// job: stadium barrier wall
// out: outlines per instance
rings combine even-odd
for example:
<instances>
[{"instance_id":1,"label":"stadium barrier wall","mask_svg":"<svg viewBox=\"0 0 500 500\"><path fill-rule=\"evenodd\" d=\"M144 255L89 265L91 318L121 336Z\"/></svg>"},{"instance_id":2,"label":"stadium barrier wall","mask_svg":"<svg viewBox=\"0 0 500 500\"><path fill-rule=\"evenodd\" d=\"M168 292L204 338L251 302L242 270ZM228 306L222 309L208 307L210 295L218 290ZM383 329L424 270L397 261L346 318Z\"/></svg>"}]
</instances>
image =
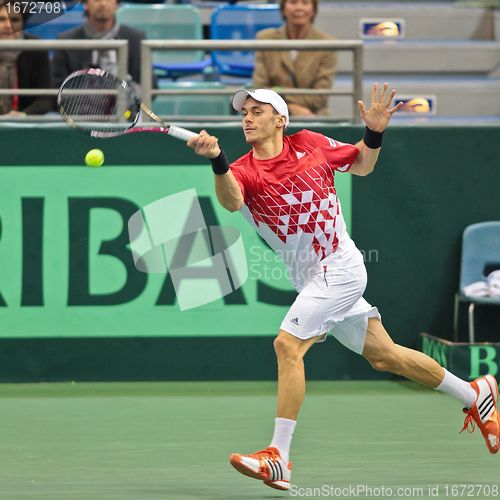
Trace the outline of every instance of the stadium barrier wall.
<instances>
[{"instance_id":1,"label":"stadium barrier wall","mask_svg":"<svg viewBox=\"0 0 500 500\"><path fill-rule=\"evenodd\" d=\"M488 374L498 377L500 370L500 342L466 343L458 343L448 341L422 332L421 336L422 342L422 351L434 359L444 367L459 377L465 380L473 380L481 376Z\"/></svg>"},{"instance_id":2,"label":"stadium barrier wall","mask_svg":"<svg viewBox=\"0 0 500 500\"><path fill-rule=\"evenodd\" d=\"M6 127L0 127L0 138L5 146L0 162L3 183L0 192L0 381L69 380L189 380L274 379L276 374L272 340L294 295L286 281L283 268L240 215L223 211L215 200L210 167L178 141L151 133L102 141L94 140L61 126ZM500 220L497 187L500 183L500 154L492 148L500 131L498 127L394 126L386 133L383 150L375 173L366 178L338 174L339 194L354 239L364 254L370 280L365 297L379 307L389 333L401 344L420 348L418 333L424 331L451 340L453 295L457 288L461 235L466 225L485 220ZM147 275L135 270L127 243L126 220L140 206L191 187L196 188L207 225L233 226L240 230L246 247L250 278L241 289L216 302L191 311L179 311L169 276ZM372 370L366 361L330 339L324 344L313 347L305 362L310 379L363 379L391 377ZM239 128L214 127L209 130L218 136L231 159L248 151ZM489 340L500 339L500 323L496 310L478 311L478 334ZM356 142L362 135L362 127L340 125L315 129L344 142ZM94 146L104 150L107 164L98 170L82 167L85 152Z\"/></svg>"}]
</instances>

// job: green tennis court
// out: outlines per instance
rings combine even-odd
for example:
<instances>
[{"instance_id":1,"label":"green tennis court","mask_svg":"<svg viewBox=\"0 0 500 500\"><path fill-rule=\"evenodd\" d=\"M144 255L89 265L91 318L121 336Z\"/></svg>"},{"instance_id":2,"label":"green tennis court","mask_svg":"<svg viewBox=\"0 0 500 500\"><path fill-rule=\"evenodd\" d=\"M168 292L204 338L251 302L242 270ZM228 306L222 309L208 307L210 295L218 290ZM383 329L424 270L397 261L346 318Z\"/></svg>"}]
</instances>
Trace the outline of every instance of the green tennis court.
<instances>
[{"instance_id":1,"label":"green tennis court","mask_svg":"<svg viewBox=\"0 0 500 500\"><path fill-rule=\"evenodd\" d=\"M490 456L480 432L459 434L464 418L459 402L448 396L404 382L389 381L362 358L331 340L312 349L307 358L308 391L292 444L292 487L288 493L273 490L236 472L227 461L231 452L250 453L268 446L273 432L276 402L276 362L272 340L294 297L281 266L244 218L223 210L216 199L210 167L177 141L167 141L155 134L139 134L101 144L58 124L0 127L5 151L1 159L4 191L0 197L0 327L0 423L1 427L0 500L220 500L298 497L363 498L500 498L500 454ZM467 224L499 219L496 188L500 179L490 147L498 138L498 126L421 125L392 127L377 173L364 179L338 175L339 196L354 239L364 254L369 277L366 298L379 307L389 332L399 344L421 349L420 332L451 339L462 233ZM188 311L180 311L169 275L143 273L135 269L126 222L138 210L165 197L195 188L207 226L234 227L240 231L248 253L249 279L241 288L219 300ZM464 350L462 376L468 381L489 371L498 375L500 350ZM231 159L248 151L239 127L210 126ZM314 129L344 142L356 142L361 133L358 125L327 125ZM80 167L87 150L103 147L107 164L99 170ZM498 340L497 324L477 315L477 332L488 325L491 338ZM451 368L452 356L440 351L440 361ZM174 217L188 219L189 213L178 210ZM465 201L474 197L474 211Z\"/></svg>"},{"instance_id":2,"label":"green tennis court","mask_svg":"<svg viewBox=\"0 0 500 500\"><path fill-rule=\"evenodd\" d=\"M450 397L404 382L310 382L293 444L293 487L289 493L275 491L234 471L228 463L228 456L232 451L251 452L266 446L272 434L275 402L275 383L253 382L46 384L0 385L2 444L2 480L0 484L0 498L11 500L54 500L243 499L312 496L316 487L332 498L349 488L359 491L357 498L437 498L429 493L429 486L441 499L452 495L452 485L475 485L474 498L490 498L500 495L498 457L489 455L479 432L459 435L463 420L460 405ZM356 488L374 488L364 493Z\"/></svg>"}]
</instances>

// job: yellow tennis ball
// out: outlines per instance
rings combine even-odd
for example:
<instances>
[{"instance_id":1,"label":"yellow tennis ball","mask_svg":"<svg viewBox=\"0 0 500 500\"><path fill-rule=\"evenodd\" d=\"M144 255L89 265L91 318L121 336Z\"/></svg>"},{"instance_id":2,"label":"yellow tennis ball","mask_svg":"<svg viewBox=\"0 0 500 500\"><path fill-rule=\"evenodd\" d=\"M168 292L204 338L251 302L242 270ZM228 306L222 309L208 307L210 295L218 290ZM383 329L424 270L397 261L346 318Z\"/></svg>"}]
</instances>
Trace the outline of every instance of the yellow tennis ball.
<instances>
[{"instance_id":1,"label":"yellow tennis ball","mask_svg":"<svg viewBox=\"0 0 500 500\"><path fill-rule=\"evenodd\" d=\"M85 164L90 167L96 168L102 166L104 162L105 156L104 158L104 153L99 149L93 149L88 151L85 157Z\"/></svg>"},{"instance_id":2,"label":"yellow tennis ball","mask_svg":"<svg viewBox=\"0 0 500 500\"><path fill-rule=\"evenodd\" d=\"M132 112L130 110L126 110L128 111L125 111L124 115L125 119L127 119L128 120L131 116Z\"/></svg>"}]
</instances>

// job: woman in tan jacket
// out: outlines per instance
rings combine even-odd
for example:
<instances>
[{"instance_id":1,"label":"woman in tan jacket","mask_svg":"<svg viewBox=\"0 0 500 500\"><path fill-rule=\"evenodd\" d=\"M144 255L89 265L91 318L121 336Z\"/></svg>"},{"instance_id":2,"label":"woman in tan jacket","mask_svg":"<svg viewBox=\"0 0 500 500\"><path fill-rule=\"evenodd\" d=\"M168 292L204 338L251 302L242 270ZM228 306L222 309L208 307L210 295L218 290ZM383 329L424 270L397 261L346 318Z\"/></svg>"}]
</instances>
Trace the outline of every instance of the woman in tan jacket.
<instances>
[{"instance_id":1,"label":"woman in tan jacket","mask_svg":"<svg viewBox=\"0 0 500 500\"><path fill-rule=\"evenodd\" d=\"M279 90L275 87L294 88L331 89L336 66L336 53L332 51L257 51L255 67L253 75L253 88L272 88ZM280 0L280 7L285 23L283 27L261 30L257 35L258 40L281 40L285 39L308 40L330 40L335 38L314 28L313 23L318 7L318 0ZM315 115L330 114L327 104L328 96L284 96L291 115Z\"/></svg>"}]
</instances>

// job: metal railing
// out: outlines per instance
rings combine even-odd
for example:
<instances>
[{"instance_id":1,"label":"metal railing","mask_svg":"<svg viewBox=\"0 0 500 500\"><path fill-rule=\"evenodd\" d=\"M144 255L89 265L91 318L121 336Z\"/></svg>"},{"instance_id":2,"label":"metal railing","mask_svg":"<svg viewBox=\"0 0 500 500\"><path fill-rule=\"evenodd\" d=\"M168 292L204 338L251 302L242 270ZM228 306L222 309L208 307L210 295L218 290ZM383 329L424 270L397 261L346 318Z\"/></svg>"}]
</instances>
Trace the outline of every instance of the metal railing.
<instances>
[{"instance_id":1,"label":"metal railing","mask_svg":"<svg viewBox=\"0 0 500 500\"><path fill-rule=\"evenodd\" d=\"M201 41L185 40L170 41L150 40L144 40L141 44L141 81L142 97L145 104L150 107L154 95L232 95L238 87L229 87L221 89L153 89L152 70L152 50L184 51L195 50L211 51L216 50L235 50L239 51L258 50L300 50L311 51L324 50L347 51L353 52L353 87L351 91L344 91L333 89L321 90L313 89L281 88L280 93L288 95L347 95L352 97L352 120L356 123L360 123L357 101L362 98L363 58L363 42L359 40L321 40L317 41L307 40L274 40L270 41L258 40L205 40Z\"/></svg>"},{"instance_id":2,"label":"metal railing","mask_svg":"<svg viewBox=\"0 0 500 500\"><path fill-rule=\"evenodd\" d=\"M220 50L237 50L241 51L256 50L304 50L309 51L320 50L353 51L353 87L351 91L343 91L335 89L311 89L281 88L280 92L287 95L323 95L352 96L352 119L355 123L359 123L359 115L356 101L362 98L363 48L363 42L358 40L321 40L317 41L307 40L275 40L271 41L253 40L203 40L199 41L187 40L166 41L160 40L144 40L141 44L141 83L143 101L150 107L154 95L232 95L238 87L227 87L223 89L208 88L204 89L153 89L152 62L152 50L184 51L201 50L205 51ZM128 42L124 40L0 40L0 51L5 50L117 50L117 77L124 79L128 78ZM0 95L57 95L58 89L0 89Z\"/></svg>"},{"instance_id":3,"label":"metal railing","mask_svg":"<svg viewBox=\"0 0 500 500\"><path fill-rule=\"evenodd\" d=\"M5 50L43 50L47 51L54 50L117 50L117 75L122 79L128 78L128 44L127 40L0 40L0 51ZM58 89L0 89L0 95L57 95Z\"/></svg>"}]
</instances>

